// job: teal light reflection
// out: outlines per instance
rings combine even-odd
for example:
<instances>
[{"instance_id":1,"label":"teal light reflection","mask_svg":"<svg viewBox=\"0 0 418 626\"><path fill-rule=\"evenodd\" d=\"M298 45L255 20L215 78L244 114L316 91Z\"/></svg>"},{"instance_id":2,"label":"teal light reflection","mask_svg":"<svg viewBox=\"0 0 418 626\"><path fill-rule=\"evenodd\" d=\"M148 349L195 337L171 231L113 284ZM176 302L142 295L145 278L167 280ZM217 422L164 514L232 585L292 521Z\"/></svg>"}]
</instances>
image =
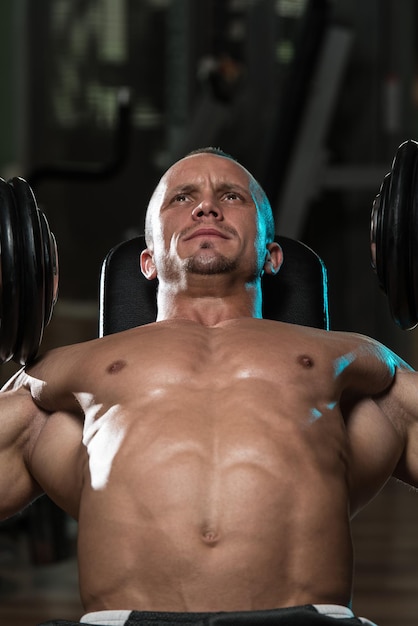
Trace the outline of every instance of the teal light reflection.
<instances>
[{"instance_id":1,"label":"teal light reflection","mask_svg":"<svg viewBox=\"0 0 418 626\"><path fill-rule=\"evenodd\" d=\"M343 355L334 361L334 378L336 378L355 360L355 356L354 353L350 353Z\"/></svg>"}]
</instances>

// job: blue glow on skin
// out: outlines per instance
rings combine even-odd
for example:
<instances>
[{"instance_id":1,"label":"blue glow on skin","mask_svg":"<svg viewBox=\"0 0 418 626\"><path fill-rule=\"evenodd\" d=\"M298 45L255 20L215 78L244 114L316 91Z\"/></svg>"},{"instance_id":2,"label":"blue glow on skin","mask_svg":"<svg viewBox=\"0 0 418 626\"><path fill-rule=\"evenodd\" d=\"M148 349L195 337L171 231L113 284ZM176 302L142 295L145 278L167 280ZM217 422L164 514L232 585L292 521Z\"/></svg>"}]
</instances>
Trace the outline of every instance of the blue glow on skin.
<instances>
[{"instance_id":1,"label":"blue glow on skin","mask_svg":"<svg viewBox=\"0 0 418 626\"><path fill-rule=\"evenodd\" d=\"M394 375L396 368L406 369L411 371L414 369L402 359L388 348L379 344L377 348L378 355L381 359L388 367Z\"/></svg>"},{"instance_id":2,"label":"blue glow on skin","mask_svg":"<svg viewBox=\"0 0 418 626\"><path fill-rule=\"evenodd\" d=\"M256 211L256 226L257 232L254 244L257 261L259 268L259 278L264 274L264 265L267 253L266 242L274 240L274 220L270 204L265 193L259 184L247 170L243 168L247 173L249 178L249 189ZM254 317L262 319L262 305L263 305L261 284L259 283L257 288L254 293ZM246 285L247 290L254 287L254 282Z\"/></svg>"},{"instance_id":3,"label":"blue glow on skin","mask_svg":"<svg viewBox=\"0 0 418 626\"><path fill-rule=\"evenodd\" d=\"M322 417L323 417L323 413L318 409L313 407L310 411L310 415L309 422L311 424L315 422ZM326 404L326 409L330 411L331 411L337 406L337 402L335 401L330 403Z\"/></svg>"},{"instance_id":4,"label":"blue glow on skin","mask_svg":"<svg viewBox=\"0 0 418 626\"><path fill-rule=\"evenodd\" d=\"M314 408L310 410L311 415L309 421L311 423L315 422L316 421L323 416L322 415L322 414L318 409Z\"/></svg>"},{"instance_id":5,"label":"blue glow on skin","mask_svg":"<svg viewBox=\"0 0 418 626\"><path fill-rule=\"evenodd\" d=\"M342 356L337 359L334 363L334 377L336 378L354 361L356 357L355 357L354 353L349 353L347 354Z\"/></svg>"},{"instance_id":6,"label":"blue glow on skin","mask_svg":"<svg viewBox=\"0 0 418 626\"><path fill-rule=\"evenodd\" d=\"M407 363L388 348L376 342L370 342L362 346L355 352L348 353L336 359L334 363L334 377L336 378L343 373L346 368L359 356L364 355L371 355L378 359L385 364L393 376L397 368L406 369L412 369Z\"/></svg>"}]
</instances>

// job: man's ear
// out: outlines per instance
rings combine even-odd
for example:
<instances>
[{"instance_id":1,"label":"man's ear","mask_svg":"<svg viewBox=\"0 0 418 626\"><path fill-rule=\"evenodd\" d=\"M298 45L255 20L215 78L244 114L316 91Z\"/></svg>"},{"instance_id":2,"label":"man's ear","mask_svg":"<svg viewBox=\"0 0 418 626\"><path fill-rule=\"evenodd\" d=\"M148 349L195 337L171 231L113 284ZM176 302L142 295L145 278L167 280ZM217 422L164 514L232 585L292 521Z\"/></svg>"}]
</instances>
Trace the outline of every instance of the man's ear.
<instances>
[{"instance_id":1,"label":"man's ear","mask_svg":"<svg viewBox=\"0 0 418 626\"><path fill-rule=\"evenodd\" d=\"M154 280L157 276L157 272L154 260L153 250L146 248L141 252L140 257L140 267L143 274L148 280Z\"/></svg>"},{"instance_id":2,"label":"man's ear","mask_svg":"<svg viewBox=\"0 0 418 626\"><path fill-rule=\"evenodd\" d=\"M264 269L265 273L274 275L278 272L282 264L283 260L283 252L281 247L276 241L271 243L267 244L267 251L265 260Z\"/></svg>"}]
</instances>

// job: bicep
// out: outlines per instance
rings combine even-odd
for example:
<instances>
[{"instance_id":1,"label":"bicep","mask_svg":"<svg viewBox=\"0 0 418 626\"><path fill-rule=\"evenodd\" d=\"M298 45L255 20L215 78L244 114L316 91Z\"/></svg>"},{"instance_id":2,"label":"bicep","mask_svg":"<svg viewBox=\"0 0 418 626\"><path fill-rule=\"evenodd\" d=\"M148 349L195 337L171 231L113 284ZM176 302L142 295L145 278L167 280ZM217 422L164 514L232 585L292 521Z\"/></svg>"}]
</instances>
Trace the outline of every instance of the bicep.
<instances>
[{"instance_id":1,"label":"bicep","mask_svg":"<svg viewBox=\"0 0 418 626\"><path fill-rule=\"evenodd\" d=\"M366 505L369 501L375 497L390 478L398 464L404 449L404 441L402 436L396 429L390 420L375 400L370 398L366 398L352 403L345 407L345 415L349 452L349 481L351 509L353 515Z\"/></svg>"},{"instance_id":2,"label":"bicep","mask_svg":"<svg viewBox=\"0 0 418 626\"><path fill-rule=\"evenodd\" d=\"M6 519L20 512L43 492L41 488L33 478L27 469L22 459L11 450L6 451L2 450L0 454L0 520Z\"/></svg>"},{"instance_id":3,"label":"bicep","mask_svg":"<svg viewBox=\"0 0 418 626\"><path fill-rule=\"evenodd\" d=\"M37 481L52 500L61 508L75 518L78 517L79 502L83 483L83 471L86 461L86 452L82 443L83 423L79 416L68 412L57 412L49 416L30 454L29 465L31 474Z\"/></svg>"},{"instance_id":4,"label":"bicep","mask_svg":"<svg viewBox=\"0 0 418 626\"><path fill-rule=\"evenodd\" d=\"M395 477L411 486L418 488L418 424L414 424L409 430L409 432L403 454L398 464L393 473Z\"/></svg>"},{"instance_id":5,"label":"bicep","mask_svg":"<svg viewBox=\"0 0 418 626\"><path fill-rule=\"evenodd\" d=\"M382 409L389 417L395 426L396 430L401 433L402 438L404 442L404 448L399 462L393 474L401 480L415 487L418 487L418 373L411 371L398 371L394 384L387 396L382 399L381 404Z\"/></svg>"},{"instance_id":6,"label":"bicep","mask_svg":"<svg viewBox=\"0 0 418 626\"><path fill-rule=\"evenodd\" d=\"M45 414L36 407L31 398L29 393L24 390L19 390L0 394L0 519L4 519L18 512L39 495L42 491L28 469L27 462L29 452L34 439L40 431L46 418Z\"/></svg>"}]
</instances>

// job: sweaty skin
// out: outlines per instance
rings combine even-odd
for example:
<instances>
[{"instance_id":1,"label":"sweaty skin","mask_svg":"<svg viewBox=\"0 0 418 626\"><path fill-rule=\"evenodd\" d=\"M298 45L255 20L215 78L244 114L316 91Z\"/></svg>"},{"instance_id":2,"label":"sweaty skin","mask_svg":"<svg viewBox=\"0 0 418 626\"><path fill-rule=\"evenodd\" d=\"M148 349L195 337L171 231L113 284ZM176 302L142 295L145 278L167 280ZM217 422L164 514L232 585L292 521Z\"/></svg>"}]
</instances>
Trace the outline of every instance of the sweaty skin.
<instances>
[{"instance_id":1,"label":"sweaty skin","mask_svg":"<svg viewBox=\"0 0 418 626\"><path fill-rule=\"evenodd\" d=\"M260 609L316 602L349 604L351 591L352 559L349 518L381 488L402 458L403 438L399 428L385 416L374 401L364 399L365 390L378 394L390 386L394 367L364 338L291 326L265 320L239 319L208 327L186 320L161 322L75 347L55 349L14 383L26 386L46 413L39 412L21 389L28 423L37 422L35 441L26 455L27 472L58 504L79 520L79 563L82 600L87 611L133 607L144 610L196 611ZM339 364L346 354L353 355L348 366L339 372Z\"/></svg>"},{"instance_id":2,"label":"sweaty skin","mask_svg":"<svg viewBox=\"0 0 418 626\"><path fill-rule=\"evenodd\" d=\"M226 157L202 154L181 160L163 177L152 199L147 217L148 247L141 257L141 269L148 278L159 277L157 322L82 344L53 349L9 382L0 398L0 516L11 516L43 491L79 522L78 553L81 596L86 612L113 609L169 611L245 611L312 603L350 604L353 562L349 519L376 495L392 474L413 485L418 485L417 375L386 348L363 336L307 328L261 319L260 273L275 273L281 265L281 250L269 237L262 208L263 196L248 172Z\"/></svg>"}]
</instances>

